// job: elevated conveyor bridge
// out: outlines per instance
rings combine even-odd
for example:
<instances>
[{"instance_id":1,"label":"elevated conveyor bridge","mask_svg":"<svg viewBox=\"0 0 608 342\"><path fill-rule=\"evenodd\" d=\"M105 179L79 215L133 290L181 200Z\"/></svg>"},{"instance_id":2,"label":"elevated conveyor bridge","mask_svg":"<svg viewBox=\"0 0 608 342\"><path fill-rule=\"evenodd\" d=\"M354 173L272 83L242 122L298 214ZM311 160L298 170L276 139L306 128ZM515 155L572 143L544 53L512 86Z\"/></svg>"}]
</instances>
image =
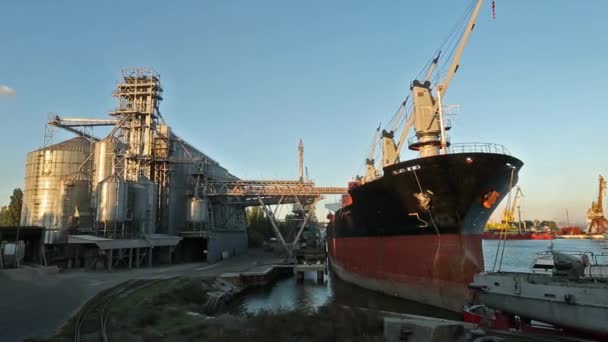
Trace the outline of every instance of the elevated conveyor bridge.
<instances>
[{"instance_id":1,"label":"elevated conveyor bridge","mask_svg":"<svg viewBox=\"0 0 608 342\"><path fill-rule=\"evenodd\" d=\"M211 181L198 183L197 192L213 200L225 201L246 206L262 206L266 215L270 219L275 235L285 249L290 259L292 259L294 250L296 248L305 226L314 215L317 202L322 199L324 195L342 195L347 193L347 188L335 187L317 187L314 182L306 181L262 180L231 180L229 181ZM304 217L292 242L287 242L279 230L276 218L276 207L274 211L268 206L273 205L279 206L283 204L298 204L297 208L302 211Z\"/></svg>"},{"instance_id":2,"label":"elevated conveyor bridge","mask_svg":"<svg viewBox=\"0 0 608 342\"><path fill-rule=\"evenodd\" d=\"M333 194L339 195L346 194L347 189L339 187L317 187L314 182L308 181L261 180L235 180L233 181L214 181L200 184L198 193L202 194L209 197L223 197L227 200L233 202L239 202L245 206L258 206L261 198L265 205L297 203L301 200L311 202L320 197Z\"/></svg>"}]
</instances>

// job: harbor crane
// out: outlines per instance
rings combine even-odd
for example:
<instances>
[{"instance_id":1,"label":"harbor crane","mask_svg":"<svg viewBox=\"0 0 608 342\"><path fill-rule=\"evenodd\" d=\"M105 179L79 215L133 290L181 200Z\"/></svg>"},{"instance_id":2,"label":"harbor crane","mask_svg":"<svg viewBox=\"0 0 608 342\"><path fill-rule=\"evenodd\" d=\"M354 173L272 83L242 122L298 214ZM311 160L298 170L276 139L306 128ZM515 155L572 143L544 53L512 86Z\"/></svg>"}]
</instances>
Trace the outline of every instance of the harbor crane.
<instances>
[{"instance_id":1,"label":"harbor crane","mask_svg":"<svg viewBox=\"0 0 608 342\"><path fill-rule=\"evenodd\" d=\"M589 224L587 228L587 234L602 234L606 231L606 227L608 224L608 220L604 217L603 208L603 197L606 193L607 183L604 177L601 174L599 177L599 186L598 197L597 201L592 202L591 207L588 209L587 216Z\"/></svg>"},{"instance_id":2,"label":"harbor crane","mask_svg":"<svg viewBox=\"0 0 608 342\"><path fill-rule=\"evenodd\" d=\"M522 191L520 186L517 186L516 189L513 202L510 207L508 206L504 209L502 218L502 222L505 223L514 222L515 220L515 209L518 208L518 199L522 197L525 197Z\"/></svg>"}]
</instances>

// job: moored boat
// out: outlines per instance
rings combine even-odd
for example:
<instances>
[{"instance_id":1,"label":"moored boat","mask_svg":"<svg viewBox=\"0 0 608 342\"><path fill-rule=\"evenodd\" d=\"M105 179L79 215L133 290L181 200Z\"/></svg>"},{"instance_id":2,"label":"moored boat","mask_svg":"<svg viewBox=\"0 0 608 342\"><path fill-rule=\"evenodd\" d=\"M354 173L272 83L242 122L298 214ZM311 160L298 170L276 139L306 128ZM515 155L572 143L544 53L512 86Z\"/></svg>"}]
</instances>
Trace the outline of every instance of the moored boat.
<instances>
[{"instance_id":1,"label":"moored boat","mask_svg":"<svg viewBox=\"0 0 608 342\"><path fill-rule=\"evenodd\" d=\"M470 286L475 289L480 303L487 307L500 312L501 317L518 316L517 320L510 318L506 321L525 323L532 320L551 324L558 328L573 332L590 334L596 337L608 338L608 270L608 265L597 263L599 255L581 253L580 258L574 255L554 251L538 254L532 268L534 273L508 272L484 272L477 275ZM471 318L475 316L473 310L467 310L465 317Z\"/></svg>"}]
</instances>

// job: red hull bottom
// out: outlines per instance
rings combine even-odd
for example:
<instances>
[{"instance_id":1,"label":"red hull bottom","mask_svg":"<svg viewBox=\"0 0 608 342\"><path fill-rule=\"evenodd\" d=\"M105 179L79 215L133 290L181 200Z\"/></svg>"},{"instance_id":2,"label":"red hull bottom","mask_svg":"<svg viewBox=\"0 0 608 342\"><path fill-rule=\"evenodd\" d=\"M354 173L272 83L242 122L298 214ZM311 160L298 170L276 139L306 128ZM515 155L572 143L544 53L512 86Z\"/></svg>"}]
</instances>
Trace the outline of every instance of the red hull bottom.
<instances>
[{"instance_id":1,"label":"red hull bottom","mask_svg":"<svg viewBox=\"0 0 608 342\"><path fill-rule=\"evenodd\" d=\"M445 234L440 236L434 235L419 235L376 237L351 237L330 239L329 246L333 270L339 278L365 288L391 295L461 313L464 304L470 299L468 284L473 281L474 274L483 270L483 259L480 235Z\"/></svg>"}]
</instances>

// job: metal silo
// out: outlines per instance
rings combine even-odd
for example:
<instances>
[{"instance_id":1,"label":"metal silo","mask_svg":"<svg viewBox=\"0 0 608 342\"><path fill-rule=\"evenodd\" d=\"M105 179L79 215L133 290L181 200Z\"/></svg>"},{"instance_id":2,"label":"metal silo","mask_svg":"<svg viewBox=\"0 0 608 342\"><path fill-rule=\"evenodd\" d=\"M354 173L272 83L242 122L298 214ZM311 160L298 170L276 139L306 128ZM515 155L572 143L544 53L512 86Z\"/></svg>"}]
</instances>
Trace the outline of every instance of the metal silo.
<instances>
[{"instance_id":1,"label":"metal silo","mask_svg":"<svg viewBox=\"0 0 608 342\"><path fill-rule=\"evenodd\" d=\"M186 221L193 224L208 223L208 201L197 196L193 196L188 199L187 206L187 214Z\"/></svg>"},{"instance_id":2,"label":"metal silo","mask_svg":"<svg viewBox=\"0 0 608 342\"><path fill-rule=\"evenodd\" d=\"M97 187L97 208L96 221L106 224L123 223L127 220L128 198L128 184L117 176L113 175L103 180Z\"/></svg>"},{"instance_id":3,"label":"metal silo","mask_svg":"<svg viewBox=\"0 0 608 342\"><path fill-rule=\"evenodd\" d=\"M120 141L114 137L109 137L100 141L94 143L93 169L92 176L92 206L96 206L97 201L96 192L98 184L111 175L113 171L113 161L115 152L121 145Z\"/></svg>"},{"instance_id":4,"label":"metal silo","mask_svg":"<svg viewBox=\"0 0 608 342\"><path fill-rule=\"evenodd\" d=\"M27 225L44 226L49 230L44 242L49 243L55 242L53 230L62 228L57 199L59 195L60 184L63 178L80 170L86 171L90 170L90 163L87 159L90 153L90 141L83 137L77 137L28 153L27 158L23 206L21 218L21 225Z\"/></svg>"},{"instance_id":5,"label":"metal silo","mask_svg":"<svg viewBox=\"0 0 608 342\"><path fill-rule=\"evenodd\" d=\"M112 166L113 162L114 154L116 150L120 146L120 142L117 138L113 137L109 137L95 143L95 147L94 162L93 168L94 170L92 180L95 185L101 182L112 174Z\"/></svg>"},{"instance_id":6,"label":"metal silo","mask_svg":"<svg viewBox=\"0 0 608 342\"><path fill-rule=\"evenodd\" d=\"M93 214L91 210L90 178L88 174L83 172L76 172L64 178L60 183L57 206L59 223L59 228L93 228Z\"/></svg>"},{"instance_id":7,"label":"metal silo","mask_svg":"<svg viewBox=\"0 0 608 342\"><path fill-rule=\"evenodd\" d=\"M140 177L138 182L132 184L135 195L135 200L133 204L133 219L139 227L139 233L151 234L156 231L156 223L158 190L158 186L147 178L145 177Z\"/></svg>"}]
</instances>

